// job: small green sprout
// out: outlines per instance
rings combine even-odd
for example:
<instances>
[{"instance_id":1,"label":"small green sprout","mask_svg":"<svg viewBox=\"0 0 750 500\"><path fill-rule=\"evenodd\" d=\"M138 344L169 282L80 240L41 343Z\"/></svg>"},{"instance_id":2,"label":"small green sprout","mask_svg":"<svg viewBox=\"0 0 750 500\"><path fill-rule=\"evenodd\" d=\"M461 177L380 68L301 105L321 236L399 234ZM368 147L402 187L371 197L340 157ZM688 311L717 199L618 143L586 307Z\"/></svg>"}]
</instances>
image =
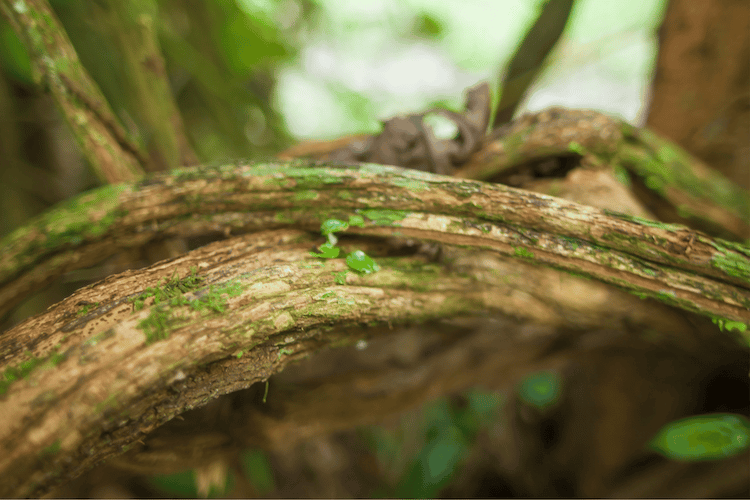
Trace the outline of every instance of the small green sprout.
<instances>
[{"instance_id":1,"label":"small green sprout","mask_svg":"<svg viewBox=\"0 0 750 500\"><path fill-rule=\"evenodd\" d=\"M346 260L347 265L351 268L362 273L367 274L375 272L380 269L379 265L370 257L361 250L357 250L347 255Z\"/></svg>"},{"instance_id":2,"label":"small green sprout","mask_svg":"<svg viewBox=\"0 0 750 500\"><path fill-rule=\"evenodd\" d=\"M333 246L337 244L338 240L334 233L339 232L345 231L350 226L345 222L338 219L326 219L321 225L321 233L327 237L329 245Z\"/></svg>"}]
</instances>

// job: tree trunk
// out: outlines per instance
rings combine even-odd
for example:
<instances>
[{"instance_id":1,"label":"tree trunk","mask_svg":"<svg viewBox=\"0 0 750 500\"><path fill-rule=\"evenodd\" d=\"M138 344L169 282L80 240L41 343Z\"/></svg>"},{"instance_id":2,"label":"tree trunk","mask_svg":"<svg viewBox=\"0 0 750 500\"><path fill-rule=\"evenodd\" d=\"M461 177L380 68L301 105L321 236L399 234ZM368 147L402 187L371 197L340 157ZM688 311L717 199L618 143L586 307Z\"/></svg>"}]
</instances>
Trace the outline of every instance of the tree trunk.
<instances>
[{"instance_id":1,"label":"tree trunk","mask_svg":"<svg viewBox=\"0 0 750 500\"><path fill-rule=\"evenodd\" d=\"M659 35L659 50L647 124L651 128L663 134L746 189L750 187L750 68L750 3L741 1L729 0L670 0Z\"/></svg>"}]
</instances>

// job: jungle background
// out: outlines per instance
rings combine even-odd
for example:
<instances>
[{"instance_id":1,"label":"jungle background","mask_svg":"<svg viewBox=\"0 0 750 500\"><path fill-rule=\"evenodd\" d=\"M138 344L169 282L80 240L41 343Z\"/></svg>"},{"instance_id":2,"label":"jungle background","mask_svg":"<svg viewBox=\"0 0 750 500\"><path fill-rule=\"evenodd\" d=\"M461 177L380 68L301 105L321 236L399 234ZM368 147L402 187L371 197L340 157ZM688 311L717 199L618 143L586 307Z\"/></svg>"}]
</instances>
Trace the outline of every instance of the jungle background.
<instances>
[{"instance_id":1,"label":"jungle background","mask_svg":"<svg viewBox=\"0 0 750 500\"><path fill-rule=\"evenodd\" d=\"M118 1L53 0L49 1L83 63L129 136L147 151L150 171L243 158L266 160L305 140L331 140L354 134L376 134L387 117L434 108L462 109L465 89L485 80L491 83L494 126L552 105L599 110L663 134L746 190L750 187L750 9L744 1L544 1L400 2L190 0ZM459 381L445 386L459 389L378 422L307 438L286 449L247 448L229 458L173 474L145 474L116 463L99 466L51 493L56 496L96 497L215 496L242 497L421 497L566 496L591 495L743 497L748 492L747 453L723 461L678 466L651 452L624 453L614 478L601 483L584 478L586 462L549 464L541 456L561 440L560 417L544 413L524 399L523 390L536 379L573 388L573 403L555 413L573 412L586 427L585 393L595 391L595 379L614 390L637 392L639 377L653 377L650 363L637 364L638 348L613 345L611 354L554 375L532 370L467 388ZM105 182L81 153L49 93L35 83L34 62L5 18L0 25L0 162L0 234L7 234L54 204ZM682 370L693 358L674 355L675 374L668 387L695 385L672 411L649 409L666 421L688 415L720 411L749 414L747 352L722 345L696 371ZM3 331L85 286L123 268L110 264L66 273L63 282L35 295L2 320ZM140 29L152 33L164 72L180 120L163 112L163 95L134 68L140 46L131 33ZM316 369L301 362L268 383L248 389L251 399L283 398L284 387L302 383ZM394 366L408 365L431 347L418 343L419 329L404 334L397 346L381 346ZM378 340L325 353L315 362L333 365L367 347L368 356L377 358ZM527 36L556 2L559 9L545 32L562 32L536 47ZM628 416L612 424L613 443L652 432L653 423L634 430ZM510 459L498 449L536 436L538 448ZM224 409L218 401L209 405L218 416ZM159 259L146 254L140 266ZM632 348L634 358L621 355ZM172 136L162 128L180 131Z\"/></svg>"}]
</instances>

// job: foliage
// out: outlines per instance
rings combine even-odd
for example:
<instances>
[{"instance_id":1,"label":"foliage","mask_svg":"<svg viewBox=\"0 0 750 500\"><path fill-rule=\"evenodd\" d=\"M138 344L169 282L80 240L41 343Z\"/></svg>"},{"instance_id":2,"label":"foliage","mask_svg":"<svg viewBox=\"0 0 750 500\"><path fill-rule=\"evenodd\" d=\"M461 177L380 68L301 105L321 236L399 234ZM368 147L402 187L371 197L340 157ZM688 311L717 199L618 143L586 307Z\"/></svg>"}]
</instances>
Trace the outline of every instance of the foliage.
<instances>
[{"instance_id":1,"label":"foliage","mask_svg":"<svg viewBox=\"0 0 750 500\"><path fill-rule=\"evenodd\" d=\"M518 394L523 401L541 409L551 406L559 399L561 391L561 386L562 382L558 374L550 371L539 371L531 374L524 378L519 385L518 390Z\"/></svg>"},{"instance_id":2,"label":"foliage","mask_svg":"<svg viewBox=\"0 0 750 500\"><path fill-rule=\"evenodd\" d=\"M403 415L399 428L394 431L376 427L362 429L362 433L374 452L382 469L389 475L395 477L395 484L389 488L372 492L375 497L436 497L443 488L447 486L460 470L460 464L476 441L480 432L496 421L503 401L498 394L472 388L457 400L442 398L426 405L412 415ZM414 450L415 440L419 448Z\"/></svg>"},{"instance_id":3,"label":"foliage","mask_svg":"<svg viewBox=\"0 0 750 500\"><path fill-rule=\"evenodd\" d=\"M732 414L712 414L691 417L678 420L670 423L661 429L649 443L649 447L658 453L670 459L681 461L695 461L718 460L730 457L746 450L750 447L750 422L746 417Z\"/></svg>"}]
</instances>

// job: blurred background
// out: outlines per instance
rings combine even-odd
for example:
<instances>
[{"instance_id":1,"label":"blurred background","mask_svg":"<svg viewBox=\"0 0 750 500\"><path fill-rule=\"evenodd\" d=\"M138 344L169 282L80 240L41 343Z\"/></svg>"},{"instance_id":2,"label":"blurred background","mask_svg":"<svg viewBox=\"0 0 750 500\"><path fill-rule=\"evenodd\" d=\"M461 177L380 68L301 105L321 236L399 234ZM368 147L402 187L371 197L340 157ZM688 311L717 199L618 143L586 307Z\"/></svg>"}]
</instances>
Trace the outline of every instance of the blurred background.
<instances>
[{"instance_id":1,"label":"blurred background","mask_svg":"<svg viewBox=\"0 0 750 500\"><path fill-rule=\"evenodd\" d=\"M122 4L153 15L145 28L154 30L194 163L217 163L238 158L266 159L301 141L379 132L383 119L432 107L462 108L465 89L481 81L490 81L496 106L505 69L547 3L543 0L213 0L140 0ZM432 403L380 426L363 428L306 444L285 455L246 449L237 468L182 472L173 476L143 477L104 468L112 476L85 476L64 492L74 496L307 496L311 495L424 497L437 496L509 496L517 492L492 475L483 486L481 469L468 474L466 468L479 461L478 438L502 431L501 408L507 399L521 396L478 388ZM519 100L515 114L556 105L601 110L640 126L647 122L659 46L658 30L664 19L668 0L574 0L562 34ZM4 235L53 204L102 183L88 167L51 96L34 83L33 65L11 26L0 17L0 235ZM122 35L122 16L109 0L49 0L80 57L128 134L146 150L156 138L129 74L128 40ZM736 129L734 117L740 116L740 137L747 127L747 96L728 95L729 111L715 114L700 128L710 135ZM67 286L41 294L20 307L9 324L43 309L92 279L81 274L69 277ZM554 394L557 381L543 378L535 381L537 392ZM736 15L718 6L714 28ZM740 168L725 172L747 187ZM314 463L329 464L330 477L309 466ZM325 489L326 483L339 482L339 488ZM749 155L746 147L741 153L745 166ZM685 135L674 140L690 143Z\"/></svg>"},{"instance_id":2,"label":"blurred background","mask_svg":"<svg viewBox=\"0 0 750 500\"><path fill-rule=\"evenodd\" d=\"M270 156L303 139L331 139L351 133L378 133L381 120L433 106L462 107L464 89L486 79L496 91L503 71L527 30L536 20L545 2L523 0L423 1L374 0L360 3L341 0L218 0L214 1L158 0L158 40L166 65L167 75L191 145L199 163ZM657 47L656 33L665 7L665 0L648 0L643 2L578 0L574 3L566 29L518 111L537 110L554 104L596 109L612 113L638 124L643 123ZM50 97L34 85L28 56L10 26L3 21L0 27L2 134L2 210L1 235L48 206L98 183L89 173ZM149 134L127 75L129 62L107 1L51 0L51 4L65 28L79 56L129 133L148 146Z\"/></svg>"}]
</instances>

